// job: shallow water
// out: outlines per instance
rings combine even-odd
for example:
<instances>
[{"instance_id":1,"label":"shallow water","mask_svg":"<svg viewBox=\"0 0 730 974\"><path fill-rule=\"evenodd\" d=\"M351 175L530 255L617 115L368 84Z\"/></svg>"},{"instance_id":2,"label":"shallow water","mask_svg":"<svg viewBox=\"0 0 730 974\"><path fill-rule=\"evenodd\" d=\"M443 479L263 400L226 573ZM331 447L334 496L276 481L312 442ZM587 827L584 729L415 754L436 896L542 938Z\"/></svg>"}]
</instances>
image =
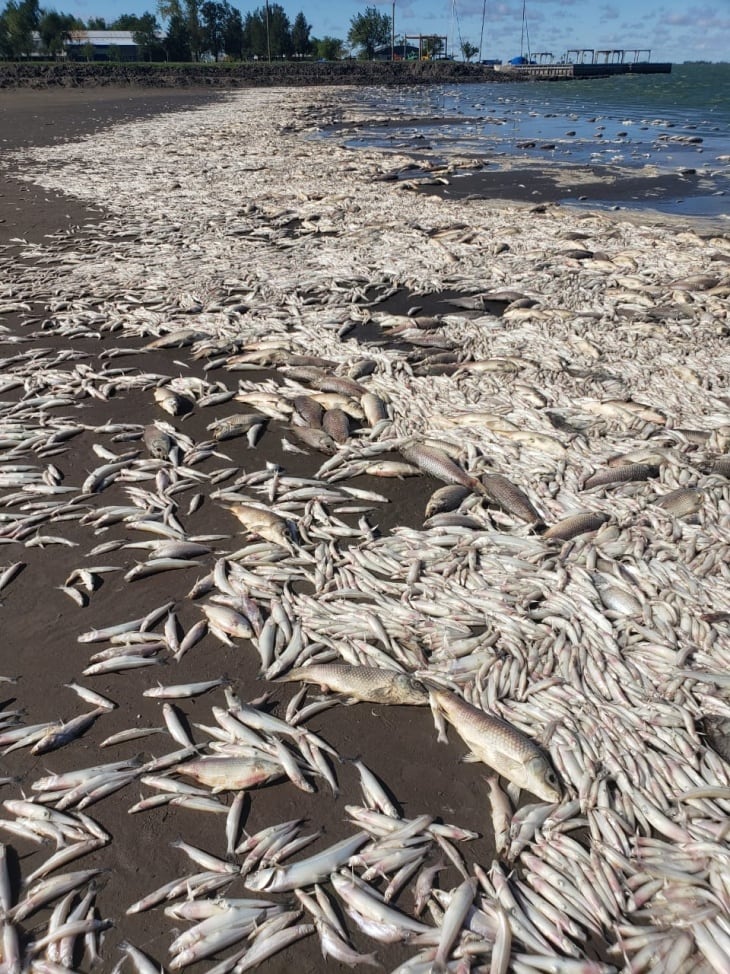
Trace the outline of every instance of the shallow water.
<instances>
[{"instance_id":1,"label":"shallow water","mask_svg":"<svg viewBox=\"0 0 730 974\"><path fill-rule=\"evenodd\" d=\"M436 86L402 89L371 89L350 96L354 105L373 119L345 134L347 146L407 150L425 150L446 155L467 153L486 156L493 162L506 164L544 160L553 164L616 166L633 170L649 165L663 171L693 170L713 177L716 186L707 194L663 204L663 208L688 215L717 216L730 213L730 64L702 65L675 65L670 75L630 75L591 80Z\"/></svg>"}]
</instances>

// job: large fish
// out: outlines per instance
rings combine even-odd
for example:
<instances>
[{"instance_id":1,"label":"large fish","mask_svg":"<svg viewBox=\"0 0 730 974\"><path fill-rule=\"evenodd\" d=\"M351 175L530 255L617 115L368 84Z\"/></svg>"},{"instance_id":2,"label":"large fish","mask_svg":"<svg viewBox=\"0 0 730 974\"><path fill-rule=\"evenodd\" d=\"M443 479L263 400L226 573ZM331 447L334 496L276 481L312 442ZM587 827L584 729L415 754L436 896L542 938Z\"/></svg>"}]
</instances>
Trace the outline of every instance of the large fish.
<instances>
[{"instance_id":1,"label":"large fish","mask_svg":"<svg viewBox=\"0 0 730 974\"><path fill-rule=\"evenodd\" d=\"M557 802L561 800L561 789L557 776L544 752L528 737L508 722L484 712L450 691L443 689L431 689L431 698L469 747L474 758L486 764L513 783L546 801Z\"/></svg>"},{"instance_id":2,"label":"large fish","mask_svg":"<svg viewBox=\"0 0 730 974\"><path fill-rule=\"evenodd\" d=\"M399 451L406 461L415 465L425 473L449 484L458 484L480 494L485 494L485 488L478 479L470 475L452 459L445 451L434 446L412 442L402 446Z\"/></svg>"},{"instance_id":3,"label":"large fish","mask_svg":"<svg viewBox=\"0 0 730 974\"><path fill-rule=\"evenodd\" d=\"M294 668L278 679L289 682L298 680L319 685L324 688L347 695L357 700L377 703L423 705L428 704L428 692L424 684L412 676L383 668L332 663L333 664L315 664Z\"/></svg>"}]
</instances>

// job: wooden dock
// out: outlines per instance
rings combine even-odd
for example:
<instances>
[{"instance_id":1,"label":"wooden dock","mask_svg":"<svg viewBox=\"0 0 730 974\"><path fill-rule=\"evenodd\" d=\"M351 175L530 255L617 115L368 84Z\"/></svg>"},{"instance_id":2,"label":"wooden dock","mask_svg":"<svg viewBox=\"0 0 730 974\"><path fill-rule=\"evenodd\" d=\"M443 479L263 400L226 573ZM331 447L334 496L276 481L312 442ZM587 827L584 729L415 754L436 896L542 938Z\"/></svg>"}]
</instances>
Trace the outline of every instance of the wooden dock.
<instances>
[{"instance_id":1,"label":"wooden dock","mask_svg":"<svg viewBox=\"0 0 730 974\"><path fill-rule=\"evenodd\" d=\"M496 65L493 70L518 80L555 80L600 78L630 74L666 74L671 73L672 64L667 62L625 62L621 63L555 63L518 65L506 64Z\"/></svg>"}]
</instances>

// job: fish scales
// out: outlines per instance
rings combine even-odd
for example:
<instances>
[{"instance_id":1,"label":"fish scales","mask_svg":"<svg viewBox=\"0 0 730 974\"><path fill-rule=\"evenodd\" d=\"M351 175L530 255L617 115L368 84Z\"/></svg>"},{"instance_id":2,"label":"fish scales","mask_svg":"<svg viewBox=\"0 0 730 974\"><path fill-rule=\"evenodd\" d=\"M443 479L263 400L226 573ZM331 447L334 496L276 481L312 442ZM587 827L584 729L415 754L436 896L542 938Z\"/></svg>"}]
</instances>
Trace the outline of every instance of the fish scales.
<instances>
[{"instance_id":1,"label":"fish scales","mask_svg":"<svg viewBox=\"0 0 730 974\"><path fill-rule=\"evenodd\" d=\"M525 492L506 477L500 474L483 474L481 480L488 497L510 514L528 523L534 523L542 521L541 517L532 504Z\"/></svg>"}]
</instances>

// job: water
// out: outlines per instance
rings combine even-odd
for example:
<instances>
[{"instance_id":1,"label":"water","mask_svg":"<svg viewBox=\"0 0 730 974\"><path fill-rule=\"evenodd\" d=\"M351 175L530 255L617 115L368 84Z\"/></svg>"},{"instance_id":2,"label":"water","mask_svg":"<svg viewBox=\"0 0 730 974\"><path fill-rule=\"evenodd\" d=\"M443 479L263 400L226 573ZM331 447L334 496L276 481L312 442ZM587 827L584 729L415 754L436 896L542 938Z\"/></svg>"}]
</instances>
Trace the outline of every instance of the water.
<instances>
[{"instance_id":1,"label":"water","mask_svg":"<svg viewBox=\"0 0 730 974\"><path fill-rule=\"evenodd\" d=\"M347 95L361 112L363 108L371 119L352 132L338 133L352 149L363 146L428 152L443 157L465 154L483 156L502 167L543 162L552 166L618 167L634 174L646 166L667 174L695 169L701 180L693 176L680 195L652 204L653 208L693 216L730 216L730 64L689 64L673 66L671 75L627 75L590 80L510 82L497 84L428 86L403 89L371 89ZM637 205L628 198L621 205Z\"/></svg>"}]
</instances>

